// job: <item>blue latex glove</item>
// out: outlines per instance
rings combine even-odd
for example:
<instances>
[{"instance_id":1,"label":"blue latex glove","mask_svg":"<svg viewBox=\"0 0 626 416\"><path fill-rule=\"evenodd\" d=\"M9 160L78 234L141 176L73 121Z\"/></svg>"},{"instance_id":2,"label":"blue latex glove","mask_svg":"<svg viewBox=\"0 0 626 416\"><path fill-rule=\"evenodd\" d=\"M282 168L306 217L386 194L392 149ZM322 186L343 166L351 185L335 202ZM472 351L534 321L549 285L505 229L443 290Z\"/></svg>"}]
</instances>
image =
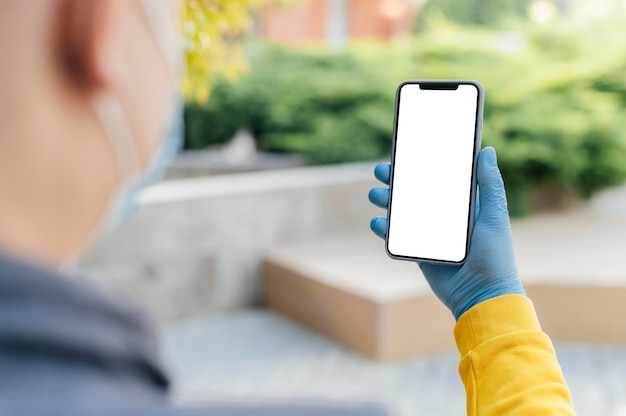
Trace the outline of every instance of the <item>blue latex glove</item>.
<instances>
[{"instance_id":1,"label":"blue latex glove","mask_svg":"<svg viewBox=\"0 0 626 416\"><path fill-rule=\"evenodd\" d=\"M463 266L450 266L421 263L419 264L431 288L438 297L451 311L457 320L465 312L478 303L499 296L509 294L517 294L526 295L519 277L514 257L507 204L503 181L497 163L495 149L488 147L480 152L477 165L477 179L479 190L476 218L471 239L470 251ZM369 199L374 205L387 209L389 201L389 188L373 188L369 193ZM383 217L374 217L370 224L372 231L378 236L384 239L387 231L387 219ZM389 186L391 166L388 162L376 166L374 173L377 179Z\"/></svg>"}]
</instances>

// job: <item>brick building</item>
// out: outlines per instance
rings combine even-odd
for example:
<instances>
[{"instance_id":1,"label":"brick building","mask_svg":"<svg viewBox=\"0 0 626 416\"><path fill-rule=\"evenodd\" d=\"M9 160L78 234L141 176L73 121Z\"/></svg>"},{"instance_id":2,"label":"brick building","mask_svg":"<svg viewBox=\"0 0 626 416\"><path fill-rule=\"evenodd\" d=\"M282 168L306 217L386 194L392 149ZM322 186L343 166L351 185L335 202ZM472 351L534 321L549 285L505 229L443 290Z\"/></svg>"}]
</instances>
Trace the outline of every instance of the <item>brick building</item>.
<instances>
[{"instance_id":1,"label":"brick building","mask_svg":"<svg viewBox=\"0 0 626 416\"><path fill-rule=\"evenodd\" d=\"M327 43L333 46L341 46L349 40L369 39L386 40L412 31L419 6L423 1L417 0L299 0L292 6L267 10L258 17L258 26L260 35L271 40L290 43Z\"/></svg>"}]
</instances>

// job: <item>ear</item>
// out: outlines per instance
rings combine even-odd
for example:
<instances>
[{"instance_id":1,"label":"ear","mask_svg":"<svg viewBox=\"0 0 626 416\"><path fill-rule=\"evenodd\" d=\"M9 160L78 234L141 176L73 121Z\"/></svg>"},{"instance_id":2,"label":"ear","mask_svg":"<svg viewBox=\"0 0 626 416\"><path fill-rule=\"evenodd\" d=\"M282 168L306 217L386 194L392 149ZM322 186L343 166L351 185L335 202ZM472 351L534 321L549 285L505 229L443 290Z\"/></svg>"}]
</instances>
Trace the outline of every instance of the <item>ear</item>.
<instances>
[{"instance_id":1,"label":"ear","mask_svg":"<svg viewBox=\"0 0 626 416\"><path fill-rule=\"evenodd\" d=\"M130 1L104 0L59 0L59 6L57 40L59 47L60 57L62 68L71 82L81 88L88 89L98 89L115 83L116 73L120 57L119 48L116 48L116 42L120 36L119 31L120 19L123 15L122 9Z\"/></svg>"}]
</instances>

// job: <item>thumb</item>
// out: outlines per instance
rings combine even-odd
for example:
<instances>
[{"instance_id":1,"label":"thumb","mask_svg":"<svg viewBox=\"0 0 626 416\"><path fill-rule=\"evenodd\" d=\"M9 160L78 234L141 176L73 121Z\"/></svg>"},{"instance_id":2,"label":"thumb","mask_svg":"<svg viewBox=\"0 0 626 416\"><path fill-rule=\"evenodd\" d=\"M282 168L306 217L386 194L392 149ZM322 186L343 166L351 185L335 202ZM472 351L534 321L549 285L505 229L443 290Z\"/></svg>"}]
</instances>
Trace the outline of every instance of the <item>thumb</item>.
<instances>
[{"instance_id":1,"label":"thumb","mask_svg":"<svg viewBox=\"0 0 626 416\"><path fill-rule=\"evenodd\" d=\"M503 180L497 164L496 150L492 147L487 147L479 153L477 168L477 180L480 192L479 193L480 210L478 220L488 225L499 226L509 226L509 218L505 190Z\"/></svg>"}]
</instances>

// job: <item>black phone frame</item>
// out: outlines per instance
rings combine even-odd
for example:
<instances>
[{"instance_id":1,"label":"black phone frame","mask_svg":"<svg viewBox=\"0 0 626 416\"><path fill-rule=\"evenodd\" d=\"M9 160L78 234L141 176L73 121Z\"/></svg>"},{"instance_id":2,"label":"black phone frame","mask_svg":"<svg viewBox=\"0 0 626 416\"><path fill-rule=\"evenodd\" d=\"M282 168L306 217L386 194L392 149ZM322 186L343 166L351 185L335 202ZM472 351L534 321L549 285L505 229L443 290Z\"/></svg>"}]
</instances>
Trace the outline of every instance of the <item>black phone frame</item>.
<instances>
[{"instance_id":1,"label":"black phone frame","mask_svg":"<svg viewBox=\"0 0 626 416\"><path fill-rule=\"evenodd\" d=\"M390 194L387 212L387 222L388 226L385 241L385 249L388 256L393 259L411 261L423 263L457 266L463 265L465 262L469 253L473 228L476 205L477 186L476 167L478 157L481 147L481 137L483 121L484 101L484 90L480 82L473 80L408 80L401 83L396 91L391 166L391 171L389 183ZM419 85L420 89L443 90L456 90L461 85L473 85L477 90L477 101L474 138L474 145L472 167L472 174L470 190L470 200L468 210L468 222L465 253L463 259L457 261L397 255L390 252L389 247L389 234L393 193L393 183L395 167L397 132L401 90L406 85L415 85Z\"/></svg>"}]
</instances>

